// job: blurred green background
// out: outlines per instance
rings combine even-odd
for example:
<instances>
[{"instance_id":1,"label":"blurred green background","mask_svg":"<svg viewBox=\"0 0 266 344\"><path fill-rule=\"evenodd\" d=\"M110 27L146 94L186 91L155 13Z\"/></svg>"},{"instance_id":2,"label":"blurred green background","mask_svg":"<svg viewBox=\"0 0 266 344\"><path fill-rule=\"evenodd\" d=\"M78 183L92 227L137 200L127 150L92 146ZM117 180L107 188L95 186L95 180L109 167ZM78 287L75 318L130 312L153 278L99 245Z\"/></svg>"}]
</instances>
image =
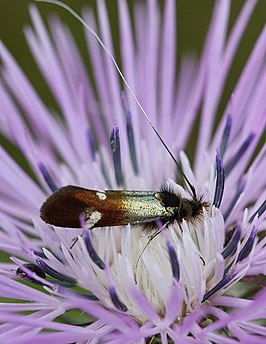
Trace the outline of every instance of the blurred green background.
<instances>
[{"instance_id":1,"label":"blurred green background","mask_svg":"<svg viewBox=\"0 0 266 344\"><path fill-rule=\"evenodd\" d=\"M15 57L24 70L34 82L38 80L38 76L26 43L23 33L23 27L30 24L30 20L28 14L28 6L35 2L27 0L0 0L0 34L1 39ZM200 53L208 26L214 3L214 0L177 0L177 7L178 51L179 56L188 51L193 52ZM232 83L237 78L245 62L258 34L265 22L266 4L266 0L260 0L249 24L248 29L235 59L237 62L234 66L230 75L232 78ZM44 19L51 13L56 13L60 15L67 24L71 27L76 39L78 42L82 52L85 53L85 49L81 24L65 11L57 6L45 3L36 3ZM79 13L81 9L87 6L95 8L96 0L70 0L64 1ZM233 0L231 14L230 23L233 23L243 4L247 0ZM114 31L116 28L116 0L108 0L107 4L113 23ZM134 1L127 1L132 5Z\"/></svg>"}]
</instances>

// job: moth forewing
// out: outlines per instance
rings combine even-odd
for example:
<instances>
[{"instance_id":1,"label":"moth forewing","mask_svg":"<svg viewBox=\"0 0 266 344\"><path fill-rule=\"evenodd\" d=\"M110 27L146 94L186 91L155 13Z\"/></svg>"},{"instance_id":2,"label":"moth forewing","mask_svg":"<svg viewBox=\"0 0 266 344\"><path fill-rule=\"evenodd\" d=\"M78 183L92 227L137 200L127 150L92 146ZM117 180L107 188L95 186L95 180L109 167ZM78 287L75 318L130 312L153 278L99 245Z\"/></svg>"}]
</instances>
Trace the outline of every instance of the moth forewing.
<instances>
[{"instance_id":1,"label":"moth forewing","mask_svg":"<svg viewBox=\"0 0 266 344\"><path fill-rule=\"evenodd\" d=\"M105 190L104 191L96 190L92 190L70 185L61 188L50 196L43 204L40 210L40 216L42 220L50 224L60 227L80 228L80 215L84 214L87 222L92 227L123 226L129 224L133 225L138 224L152 223L158 220L167 221L171 219L176 215L178 203L165 204L165 196L163 192L141 191Z\"/></svg>"}]
</instances>

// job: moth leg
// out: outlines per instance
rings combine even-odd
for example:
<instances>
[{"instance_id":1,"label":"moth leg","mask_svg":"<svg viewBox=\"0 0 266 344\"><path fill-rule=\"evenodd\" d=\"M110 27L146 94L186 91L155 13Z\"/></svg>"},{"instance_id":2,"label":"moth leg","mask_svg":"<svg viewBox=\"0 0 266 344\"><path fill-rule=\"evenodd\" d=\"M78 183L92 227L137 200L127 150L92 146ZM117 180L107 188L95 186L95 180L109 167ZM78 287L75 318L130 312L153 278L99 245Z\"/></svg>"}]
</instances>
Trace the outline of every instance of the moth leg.
<instances>
[{"instance_id":1,"label":"moth leg","mask_svg":"<svg viewBox=\"0 0 266 344\"><path fill-rule=\"evenodd\" d=\"M169 222L168 222L164 224L163 228L161 228L156 231L152 234L148 236L148 240L142 249L139 255L136 260L134 267L134 279L136 284L137 284L136 275L139 262L141 258L147 247L150 243L156 236L160 234L164 227L165 228Z\"/></svg>"}]
</instances>

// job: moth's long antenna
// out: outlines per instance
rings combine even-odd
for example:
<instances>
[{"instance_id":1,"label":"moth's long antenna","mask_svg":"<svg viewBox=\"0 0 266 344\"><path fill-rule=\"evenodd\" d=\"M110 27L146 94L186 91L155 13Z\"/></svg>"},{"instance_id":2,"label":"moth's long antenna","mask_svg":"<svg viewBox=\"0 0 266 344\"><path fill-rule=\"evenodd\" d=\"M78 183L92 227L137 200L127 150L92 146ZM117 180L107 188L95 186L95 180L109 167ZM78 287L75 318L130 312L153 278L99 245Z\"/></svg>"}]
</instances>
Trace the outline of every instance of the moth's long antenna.
<instances>
[{"instance_id":1,"label":"moth's long antenna","mask_svg":"<svg viewBox=\"0 0 266 344\"><path fill-rule=\"evenodd\" d=\"M77 19L95 38L110 58L114 65L118 73L126 87L127 88L142 112L145 118L153 130L160 141L167 151L177 166L179 171L191 190L193 197L196 198L196 193L195 189L186 176L183 171L180 165L177 161L172 153L162 138L157 130L152 123L143 107L131 88L123 74L111 52L110 52L101 39L89 24L86 24L84 20L70 7L64 3L60 1L54 0L35 0L38 2L42 2L54 4L65 9Z\"/></svg>"}]
</instances>

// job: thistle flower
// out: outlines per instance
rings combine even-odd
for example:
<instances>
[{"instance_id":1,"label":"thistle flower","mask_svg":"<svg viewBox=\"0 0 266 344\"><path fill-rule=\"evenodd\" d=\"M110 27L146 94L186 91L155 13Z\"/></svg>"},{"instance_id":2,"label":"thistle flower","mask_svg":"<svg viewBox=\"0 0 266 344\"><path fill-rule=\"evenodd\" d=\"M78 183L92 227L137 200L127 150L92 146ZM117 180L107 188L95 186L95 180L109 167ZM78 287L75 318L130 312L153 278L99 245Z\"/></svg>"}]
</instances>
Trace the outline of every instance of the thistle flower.
<instances>
[{"instance_id":1,"label":"thistle flower","mask_svg":"<svg viewBox=\"0 0 266 344\"><path fill-rule=\"evenodd\" d=\"M110 57L89 32L85 30L93 77L89 77L74 41L67 27L54 17L49 22L49 35L35 6L29 7L33 28L26 28L25 33L33 56L58 106L57 110L48 107L2 43L0 47L1 62L0 107L1 133L20 151L28 166L28 173L1 146L0 153L0 208L1 238L0 249L10 256L12 263L1 262L0 342L7 343L53 342L58 343L94 343L99 342L122 343L168 342L189 343L265 343L266 292L259 276L265 274L266 240L264 234L266 227L266 146L264 141L266 116L265 90L266 86L265 71L266 29L262 29L220 120L218 109L231 64L256 2L247 1L226 38L231 2L221 1L216 3L202 55L199 61L187 56L182 61L179 78L176 83L176 46L175 1L165 1L163 13L154 1L134 4L133 27L126 2L118 1L121 64L125 78L155 127L180 164L185 175L204 205L194 220L173 221L165 227L158 221L155 225L162 231L147 244L150 233L144 225L91 229L81 214L81 229L61 228L45 224L39 217L40 206L51 193L65 185L76 185L91 189L160 190L162 183L165 189L188 199L192 198L187 183L176 182L176 166L148 123L128 88L122 93L119 76ZM98 19L89 11L84 12L84 20L98 32L110 53L114 51L105 3L98 0ZM192 134L198 115L200 119L193 168L184 152Z\"/></svg>"}]
</instances>

